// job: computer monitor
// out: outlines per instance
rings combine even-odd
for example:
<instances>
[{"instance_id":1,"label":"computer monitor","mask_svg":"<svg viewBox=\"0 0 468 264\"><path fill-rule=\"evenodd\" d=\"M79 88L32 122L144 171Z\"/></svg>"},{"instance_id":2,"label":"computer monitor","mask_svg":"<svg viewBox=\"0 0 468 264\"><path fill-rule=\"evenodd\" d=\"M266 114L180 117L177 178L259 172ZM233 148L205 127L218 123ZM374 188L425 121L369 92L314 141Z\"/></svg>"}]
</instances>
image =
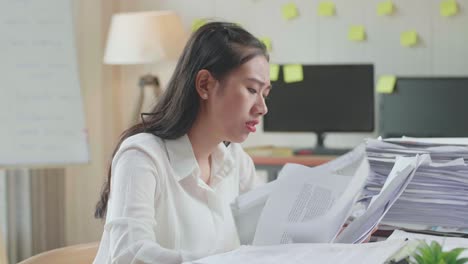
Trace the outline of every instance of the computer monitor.
<instances>
[{"instance_id":1,"label":"computer monitor","mask_svg":"<svg viewBox=\"0 0 468 264\"><path fill-rule=\"evenodd\" d=\"M317 145L314 151L323 148L324 132L369 132L374 130L374 75L373 64L328 65L303 65L303 81L291 83L284 83L283 72L281 70L277 81L272 82L272 89L267 104L269 111L264 118L264 132L317 132Z\"/></svg>"},{"instance_id":2,"label":"computer monitor","mask_svg":"<svg viewBox=\"0 0 468 264\"><path fill-rule=\"evenodd\" d=\"M379 134L385 137L398 137L402 136L425 137L468 137L468 122L465 121L468 114L468 108L467 104L468 96L468 77L452 77L448 78L434 77L412 77L410 78L397 78L396 86L393 93L382 95L380 99L380 109Z\"/></svg>"}]
</instances>

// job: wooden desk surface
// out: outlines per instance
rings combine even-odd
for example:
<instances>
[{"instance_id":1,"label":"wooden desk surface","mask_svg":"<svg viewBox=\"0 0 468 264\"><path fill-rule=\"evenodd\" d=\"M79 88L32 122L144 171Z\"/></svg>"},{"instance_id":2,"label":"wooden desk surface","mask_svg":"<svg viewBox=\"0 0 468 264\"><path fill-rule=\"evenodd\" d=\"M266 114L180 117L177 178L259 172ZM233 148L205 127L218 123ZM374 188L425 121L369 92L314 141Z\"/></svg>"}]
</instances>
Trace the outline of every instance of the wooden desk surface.
<instances>
[{"instance_id":1,"label":"wooden desk surface","mask_svg":"<svg viewBox=\"0 0 468 264\"><path fill-rule=\"evenodd\" d=\"M251 156L255 165L275 165L279 166L283 165L287 163L294 163L301 164L307 166L317 166L332 160L336 158L336 156L332 156L304 155L298 156L288 156L284 157L278 156Z\"/></svg>"}]
</instances>

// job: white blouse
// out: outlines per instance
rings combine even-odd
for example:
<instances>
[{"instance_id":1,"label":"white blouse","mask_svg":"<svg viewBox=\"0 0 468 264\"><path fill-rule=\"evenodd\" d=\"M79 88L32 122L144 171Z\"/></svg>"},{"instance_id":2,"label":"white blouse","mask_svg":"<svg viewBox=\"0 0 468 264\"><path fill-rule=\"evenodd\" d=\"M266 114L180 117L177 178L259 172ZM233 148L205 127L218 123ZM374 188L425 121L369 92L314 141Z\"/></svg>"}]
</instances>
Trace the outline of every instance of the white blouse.
<instances>
[{"instance_id":1,"label":"white blouse","mask_svg":"<svg viewBox=\"0 0 468 264\"><path fill-rule=\"evenodd\" d=\"M113 159L112 166L111 189L103 235L94 263L179 263L196 259L209 255L228 251L239 247L239 240L229 205L241 192L252 188L255 175L255 170L252 160L243 150L239 144L232 143L227 147L221 142L211 157L211 178L209 186L200 177L200 170L196 161L189 138L185 135L175 140L164 140L149 133L141 133L125 139Z\"/></svg>"}]
</instances>

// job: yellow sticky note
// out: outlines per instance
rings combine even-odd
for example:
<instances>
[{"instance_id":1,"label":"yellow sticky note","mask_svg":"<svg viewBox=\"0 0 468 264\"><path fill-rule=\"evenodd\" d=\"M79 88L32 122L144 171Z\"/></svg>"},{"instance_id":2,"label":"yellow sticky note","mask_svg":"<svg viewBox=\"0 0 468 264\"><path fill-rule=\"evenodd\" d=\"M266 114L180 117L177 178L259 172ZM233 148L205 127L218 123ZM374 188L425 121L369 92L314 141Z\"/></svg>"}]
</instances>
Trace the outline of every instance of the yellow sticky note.
<instances>
[{"instance_id":1,"label":"yellow sticky note","mask_svg":"<svg viewBox=\"0 0 468 264\"><path fill-rule=\"evenodd\" d=\"M294 19L295 18L299 15L298 10L295 4L293 3L289 3L282 6L282 15L283 19L288 20Z\"/></svg>"},{"instance_id":2,"label":"yellow sticky note","mask_svg":"<svg viewBox=\"0 0 468 264\"><path fill-rule=\"evenodd\" d=\"M366 37L365 33L365 29L364 26L358 25L354 25L350 27L348 34L348 39L354 41L364 41Z\"/></svg>"},{"instance_id":3,"label":"yellow sticky note","mask_svg":"<svg viewBox=\"0 0 468 264\"><path fill-rule=\"evenodd\" d=\"M401 33L400 40L400 44L403 46L408 47L416 45L418 42L418 35L416 31L412 30L413 31L408 31Z\"/></svg>"},{"instance_id":4,"label":"yellow sticky note","mask_svg":"<svg viewBox=\"0 0 468 264\"><path fill-rule=\"evenodd\" d=\"M289 83L298 82L303 81L303 69L301 64L291 64L283 66L283 68L284 82Z\"/></svg>"},{"instance_id":5,"label":"yellow sticky note","mask_svg":"<svg viewBox=\"0 0 468 264\"><path fill-rule=\"evenodd\" d=\"M458 13L458 6L456 0L443 0L440 4L440 14L445 17L447 17L455 15Z\"/></svg>"},{"instance_id":6,"label":"yellow sticky note","mask_svg":"<svg viewBox=\"0 0 468 264\"><path fill-rule=\"evenodd\" d=\"M335 14L335 4L332 2L320 2L319 5L318 12L319 16L334 16Z\"/></svg>"},{"instance_id":7,"label":"yellow sticky note","mask_svg":"<svg viewBox=\"0 0 468 264\"><path fill-rule=\"evenodd\" d=\"M270 38L266 37L263 37L259 38L263 43L266 47L268 51L271 51L272 49L272 43Z\"/></svg>"},{"instance_id":8,"label":"yellow sticky note","mask_svg":"<svg viewBox=\"0 0 468 264\"><path fill-rule=\"evenodd\" d=\"M278 64L270 64L270 81L277 81L278 79L280 67Z\"/></svg>"},{"instance_id":9,"label":"yellow sticky note","mask_svg":"<svg viewBox=\"0 0 468 264\"><path fill-rule=\"evenodd\" d=\"M378 5L377 9L377 13L379 16L390 15L392 14L394 10L394 6L391 0L386 0L388 1L380 2Z\"/></svg>"},{"instance_id":10,"label":"yellow sticky note","mask_svg":"<svg viewBox=\"0 0 468 264\"><path fill-rule=\"evenodd\" d=\"M396 77L392 75L382 75L384 76L380 76L377 86L377 92L380 93L390 94L393 93L395 87L396 81Z\"/></svg>"},{"instance_id":11,"label":"yellow sticky note","mask_svg":"<svg viewBox=\"0 0 468 264\"><path fill-rule=\"evenodd\" d=\"M192 32L196 31L197 30L202 26L207 23L207 20L205 19L197 18L199 19L195 19L192 23L192 27L191 25Z\"/></svg>"}]
</instances>

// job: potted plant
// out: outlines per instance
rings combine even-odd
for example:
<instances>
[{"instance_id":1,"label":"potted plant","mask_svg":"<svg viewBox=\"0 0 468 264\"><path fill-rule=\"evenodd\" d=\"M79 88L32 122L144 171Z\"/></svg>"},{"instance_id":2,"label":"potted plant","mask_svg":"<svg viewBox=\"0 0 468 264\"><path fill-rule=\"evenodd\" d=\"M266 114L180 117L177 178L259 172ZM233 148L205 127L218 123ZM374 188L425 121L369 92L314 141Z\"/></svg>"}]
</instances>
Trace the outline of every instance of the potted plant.
<instances>
[{"instance_id":1,"label":"potted plant","mask_svg":"<svg viewBox=\"0 0 468 264\"><path fill-rule=\"evenodd\" d=\"M460 254L467 249L465 248L456 248L449 251L443 251L442 247L438 242L432 241L429 245L427 242L423 241L416 249L413 255L409 259L409 263L414 264L463 264L468 263L468 258L460 258Z\"/></svg>"}]
</instances>

